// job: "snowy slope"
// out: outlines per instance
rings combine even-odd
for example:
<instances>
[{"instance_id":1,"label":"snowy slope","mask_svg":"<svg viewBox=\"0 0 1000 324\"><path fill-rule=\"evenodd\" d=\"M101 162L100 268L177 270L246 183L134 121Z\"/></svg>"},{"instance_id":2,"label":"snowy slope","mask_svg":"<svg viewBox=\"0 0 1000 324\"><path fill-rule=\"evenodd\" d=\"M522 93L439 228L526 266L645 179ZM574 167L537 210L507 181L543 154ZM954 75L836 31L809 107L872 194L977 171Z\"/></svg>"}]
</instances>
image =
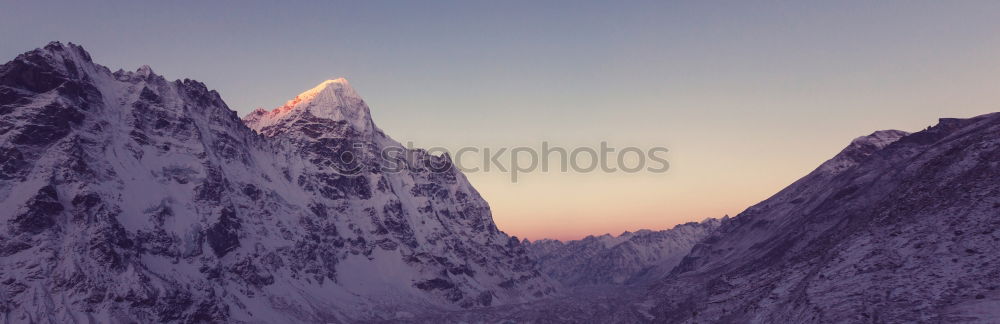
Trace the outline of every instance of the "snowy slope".
<instances>
[{"instance_id":1,"label":"snowy slope","mask_svg":"<svg viewBox=\"0 0 1000 324\"><path fill-rule=\"evenodd\" d=\"M251 114L244 123L215 92L192 80L167 81L145 66L133 72L113 71L96 64L79 45L52 43L0 66L0 264L0 310L4 322L68 323L73 322L345 322L403 317L426 311L468 308L533 300L553 293L553 288L518 242L496 229L487 204L447 159L416 151L410 154L446 167L434 170L411 164L388 173L371 154L382 148L399 145L375 127L363 101L344 79L324 82L275 111ZM347 170L339 158L348 150L358 155Z\"/></svg>"},{"instance_id":2,"label":"snowy slope","mask_svg":"<svg viewBox=\"0 0 1000 324\"><path fill-rule=\"evenodd\" d=\"M993 231L1000 223L1000 164L1000 113L968 119L941 119L937 125L910 135L899 132L879 132L857 140L832 160L771 198L751 207L722 226L703 244L695 247L671 276L649 292L646 302L656 318L673 322L914 322L937 322L996 321L996 317L984 317L960 310L1000 306L996 289L1000 280L1000 233Z\"/></svg>"}]
</instances>

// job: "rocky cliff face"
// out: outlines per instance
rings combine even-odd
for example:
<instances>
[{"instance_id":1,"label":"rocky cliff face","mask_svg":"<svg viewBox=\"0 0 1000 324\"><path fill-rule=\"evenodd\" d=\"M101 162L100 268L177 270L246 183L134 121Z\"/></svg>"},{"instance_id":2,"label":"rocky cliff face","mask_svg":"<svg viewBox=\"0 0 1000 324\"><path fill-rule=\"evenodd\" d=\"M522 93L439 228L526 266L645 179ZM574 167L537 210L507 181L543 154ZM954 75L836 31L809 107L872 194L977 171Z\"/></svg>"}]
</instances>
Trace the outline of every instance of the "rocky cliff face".
<instances>
[{"instance_id":1,"label":"rocky cliff face","mask_svg":"<svg viewBox=\"0 0 1000 324\"><path fill-rule=\"evenodd\" d=\"M530 253L540 264L544 273L566 286L605 285L636 285L662 278L672 270L690 251L693 246L706 237L719 225L720 219L708 219L701 222L694 222L678 225L671 229L658 231L642 230L635 232L626 232L616 237L608 234L597 236L589 236L584 239L564 242L556 240L525 241L525 245Z\"/></svg>"},{"instance_id":2,"label":"rocky cliff face","mask_svg":"<svg viewBox=\"0 0 1000 324\"><path fill-rule=\"evenodd\" d=\"M133 72L113 71L96 64L79 46L51 43L0 66L0 258L0 309L5 321L52 323L83 322L337 322L404 317L422 311L470 308L532 300L554 292L519 242L496 229L486 203L447 158L402 148L374 125L363 101L344 80L329 80L274 111L257 111L241 120L214 91L193 80L168 81L144 67ZM386 150L409 159L382 159Z\"/></svg>"}]
</instances>

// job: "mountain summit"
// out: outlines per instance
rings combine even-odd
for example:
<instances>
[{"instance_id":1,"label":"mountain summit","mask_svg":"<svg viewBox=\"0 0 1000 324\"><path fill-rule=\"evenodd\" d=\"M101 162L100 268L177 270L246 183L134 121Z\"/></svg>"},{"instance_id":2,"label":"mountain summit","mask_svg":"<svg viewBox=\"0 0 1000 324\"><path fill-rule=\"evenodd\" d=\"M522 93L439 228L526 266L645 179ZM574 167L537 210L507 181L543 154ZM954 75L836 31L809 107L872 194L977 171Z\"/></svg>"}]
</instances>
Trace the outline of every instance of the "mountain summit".
<instances>
[{"instance_id":1,"label":"mountain summit","mask_svg":"<svg viewBox=\"0 0 1000 324\"><path fill-rule=\"evenodd\" d=\"M319 120L327 120L349 125L351 130L359 134L370 134L378 130L372 121L369 108L344 77L325 81L310 89L298 95L284 105L269 111L258 109L244 117L244 122L251 128L265 135L272 136L282 131Z\"/></svg>"},{"instance_id":2,"label":"mountain summit","mask_svg":"<svg viewBox=\"0 0 1000 324\"><path fill-rule=\"evenodd\" d=\"M6 321L46 323L94 322L135 322L346 323L395 319L419 312L455 310L535 300L555 291L518 241L497 229L487 204L447 158L412 152L448 167L434 171L414 165L391 171L379 168L372 152L396 144L372 124L367 105L343 79L326 81L271 112L256 111L243 122L214 91L193 80L168 81L145 66L133 72L113 71L93 63L82 47L52 43L0 66L0 208L0 309ZM344 153L356 153L359 172L346 174L337 167Z\"/></svg>"}]
</instances>

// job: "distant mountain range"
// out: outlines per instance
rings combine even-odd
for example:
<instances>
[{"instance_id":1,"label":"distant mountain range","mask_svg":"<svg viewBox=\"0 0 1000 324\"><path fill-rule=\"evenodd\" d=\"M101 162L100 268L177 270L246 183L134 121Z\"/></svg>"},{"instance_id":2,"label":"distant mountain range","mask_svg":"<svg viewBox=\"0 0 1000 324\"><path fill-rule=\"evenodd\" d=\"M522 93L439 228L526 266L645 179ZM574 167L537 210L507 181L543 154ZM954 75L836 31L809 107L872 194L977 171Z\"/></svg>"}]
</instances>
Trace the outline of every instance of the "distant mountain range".
<instances>
[{"instance_id":1,"label":"distant mountain range","mask_svg":"<svg viewBox=\"0 0 1000 324\"><path fill-rule=\"evenodd\" d=\"M569 287L592 285L637 285L661 278L670 272L690 251L693 246L706 237L720 225L720 219L708 219L699 223L695 222L678 225L671 229L658 231L644 230L633 232L626 232L616 237L609 234L598 236L589 236L583 239L565 242L555 240L523 241L529 252L540 264L544 273L550 277Z\"/></svg>"},{"instance_id":2,"label":"distant mountain range","mask_svg":"<svg viewBox=\"0 0 1000 324\"><path fill-rule=\"evenodd\" d=\"M733 217L684 224L662 231L645 230L565 242L517 240L496 227L487 204L447 157L405 148L374 125L367 105L345 79L327 80L273 110L259 109L242 118L227 107L218 93L193 80L168 81L148 68L113 72L97 63L79 46L54 42L0 65L0 319L5 323L134 323L139 322L230 323L482 322L559 323L993 323L1000 319L1000 113L965 119L945 119L921 132L881 131L855 139L843 151L780 192ZM414 158L389 167L381 154L389 149Z\"/></svg>"}]
</instances>

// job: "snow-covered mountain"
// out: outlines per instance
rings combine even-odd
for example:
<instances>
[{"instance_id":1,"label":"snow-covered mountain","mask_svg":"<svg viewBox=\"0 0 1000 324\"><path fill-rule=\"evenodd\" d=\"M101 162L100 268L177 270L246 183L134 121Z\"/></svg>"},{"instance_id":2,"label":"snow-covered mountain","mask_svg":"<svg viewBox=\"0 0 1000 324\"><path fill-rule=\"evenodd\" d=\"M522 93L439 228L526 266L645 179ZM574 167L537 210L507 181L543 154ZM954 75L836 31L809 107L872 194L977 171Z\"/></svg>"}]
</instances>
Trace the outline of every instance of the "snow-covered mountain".
<instances>
[{"instance_id":1,"label":"snow-covered mountain","mask_svg":"<svg viewBox=\"0 0 1000 324\"><path fill-rule=\"evenodd\" d=\"M704 244L696 246L668 278L650 290L644 301L651 318L672 322L751 322L762 323L795 322L827 323L994 322L1000 314L1000 231L1000 130L1000 114L996 113L968 119L941 119L937 125L913 134L887 130L854 140L848 148L804 178L723 224Z\"/></svg>"},{"instance_id":2,"label":"snow-covered mountain","mask_svg":"<svg viewBox=\"0 0 1000 324\"><path fill-rule=\"evenodd\" d=\"M0 66L0 320L4 323L144 322L331 323L376 322L691 323L814 323L995 322L1000 313L1000 112L968 119L945 119L921 132L881 131L854 140L843 151L782 191L734 217L682 225L667 231L645 231L566 242L521 242L496 229L486 203L445 157L404 148L373 124L367 105L345 79L328 80L273 110L257 110L241 119L207 86L192 80L167 81L147 68L113 72L95 63L78 45L51 43ZM558 293L559 282L572 288L571 293Z\"/></svg>"},{"instance_id":3,"label":"snow-covered mountain","mask_svg":"<svg viewBox=\"0 0 1000 324\"><path fill-rule=\"evenodd\" d=\"M638 284L665 277L688 253L694 245L709 235L721 222L717 219L707 219L701 222L692 222L678 225L670 229L657 231L645 230L623 233L617 237L607 234L599 236L589 236L582 239L564 242L556 240L540 240L532 242L526 240L523 242L529 252L541 265L543 273L567 286Z\"/></svg>"},{"instance_id":4,"label":"snow-covered mountain","mask_svg":"<svg viewBox=\"0 0 1000 324\"><path fill-rule=\"evenodd\" d=\"M1000 316L1000 185L1000 112L967 119L941 119L937 125L911 135L900 131L880 131L854 140L847 148L806 176L766 200L727 220L693 249L670 274L643 287L576 291L578 295L552 298L532 303L428 316L417 321L492 321L577 323L995 323Z\"/></svg>"},{"instance_id":5,"label":"snow-covered mountain","mask_svg":"<svg viewBox=\"0 0 1000 324\"><path fill-rule=\"evenodd\" d=\"M401 318L428 311L470 308L534 300L554 293L554 288L519 242L496 229L487 204L447 158L404 148L373 125L367 106L344 79L326 81L273 111L257 110L241 120L214 91L193 80L168 81L145 66L133 72L113 71L95 63L80 46L55 42L0 65L0 303L3 322L69 323L76 322L317 322L334 323ZM385 159L380 155L389 150L408 159Z\"/></svg>"}]
</instances>

